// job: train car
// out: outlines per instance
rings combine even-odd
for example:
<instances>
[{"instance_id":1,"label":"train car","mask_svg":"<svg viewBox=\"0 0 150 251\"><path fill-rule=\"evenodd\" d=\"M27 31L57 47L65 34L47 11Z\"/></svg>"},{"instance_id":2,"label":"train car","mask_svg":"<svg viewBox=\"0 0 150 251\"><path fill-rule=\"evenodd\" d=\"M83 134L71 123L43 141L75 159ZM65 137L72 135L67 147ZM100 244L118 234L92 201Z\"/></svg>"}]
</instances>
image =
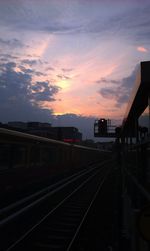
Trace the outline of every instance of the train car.
<instances>
[{"instance_id":1,"label":"train car","mask_svg":"<svg viewBox=\"0 0 150 251\"><path fill-rule=\"evenodd\" d=\"M46 180L54 174L58 174L69 171L79 168L84 167L89 164L98 161L102 161L111 157L111 152L101 151L97 149L66 143L38 136L11 130L0 128L0 189L1 193L18 189L22 189L28 186L38 182L42 182Z\"/></svg>"}]
</instances>

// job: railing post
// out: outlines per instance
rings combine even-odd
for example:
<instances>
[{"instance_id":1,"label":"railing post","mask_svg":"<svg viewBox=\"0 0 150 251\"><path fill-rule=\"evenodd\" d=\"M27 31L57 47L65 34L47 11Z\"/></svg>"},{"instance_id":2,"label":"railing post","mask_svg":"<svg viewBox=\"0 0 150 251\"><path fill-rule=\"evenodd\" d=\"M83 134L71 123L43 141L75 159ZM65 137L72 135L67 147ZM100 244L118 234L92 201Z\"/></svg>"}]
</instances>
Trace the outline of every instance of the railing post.
<instances>
[{"instance_id":1,"label":"railing post","mask_svg":"<svg viewBox=\"0 0 150 251\"><path fill-rule=\"evenodd\" d=\"M148 98L148 105L149 115L147 116L149 116L148 129L148 140L150 137L150 93L149 91Z\"/></svg>"}]
</instances>

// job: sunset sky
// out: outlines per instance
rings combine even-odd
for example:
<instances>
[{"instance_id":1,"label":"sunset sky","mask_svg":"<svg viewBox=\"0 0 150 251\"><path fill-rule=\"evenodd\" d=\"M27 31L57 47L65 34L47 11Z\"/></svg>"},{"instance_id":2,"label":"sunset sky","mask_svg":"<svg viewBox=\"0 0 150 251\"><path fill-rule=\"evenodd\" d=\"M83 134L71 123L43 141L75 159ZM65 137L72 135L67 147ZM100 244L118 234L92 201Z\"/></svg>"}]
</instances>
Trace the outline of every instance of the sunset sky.
<instances>
[{"instance_id":1,"label":"sunset sky","mask_svg":"<svg viewBox=\"0 0 150 251\"><path fill-rule=\"evenodd\" d=\"M123 118L130 93L134 84L135 77L140 61L145 61L150 60L150 0L67 0L0 0L0 122L16 121L34 121L49 122L53 125L66 126L74 126L78 127L85 137L91 137L93 128L92 129L94 119L103 117L111 119L119 123Z\"/></svg>"}]
</instances>

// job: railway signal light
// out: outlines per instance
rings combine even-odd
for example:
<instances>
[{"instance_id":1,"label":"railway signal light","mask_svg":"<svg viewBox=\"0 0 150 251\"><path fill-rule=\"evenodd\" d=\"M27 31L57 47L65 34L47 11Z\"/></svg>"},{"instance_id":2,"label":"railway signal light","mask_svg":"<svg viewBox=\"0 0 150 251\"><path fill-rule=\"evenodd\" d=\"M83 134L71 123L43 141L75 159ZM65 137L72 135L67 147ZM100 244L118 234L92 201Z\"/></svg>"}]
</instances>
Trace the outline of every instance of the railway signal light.
<instances>
[{"instance_id":1,"label":"railway signal light","mask_svg":"<svg viewBox=\"0 0 150 251\"><path fill-rule=\"evenodd\" d=\"M94 126L94 136L96 137L107 136L107 120L103 118L99 120L97 120L95 121Z\"/></svg>"}]
</instances>

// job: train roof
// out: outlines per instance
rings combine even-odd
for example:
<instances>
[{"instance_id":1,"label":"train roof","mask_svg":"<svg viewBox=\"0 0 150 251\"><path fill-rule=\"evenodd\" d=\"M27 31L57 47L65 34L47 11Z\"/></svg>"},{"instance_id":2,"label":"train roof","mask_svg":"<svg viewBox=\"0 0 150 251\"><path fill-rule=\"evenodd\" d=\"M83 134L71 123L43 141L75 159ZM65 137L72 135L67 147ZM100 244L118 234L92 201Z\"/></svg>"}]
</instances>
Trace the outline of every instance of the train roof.
<instances>
[{"instance_id":1,"label":"train roof","mask_svg":"<svg viewBox=\"0 0 150 251\"><path fill-rule=\"evenodd\" d=\"M51 139L44 137L34 135L22 132L12 130L3 128L0 128L0 140L1 142L16 143L14 142L21 143L41 143L51 143L55 145L59 145L66 146L70 147L73 144L62 142L63 141L59 141L52 139ZM95 148L87 147L79 145L73 145L75 148L85 149L102 152L101 150Z\"/></svg>"},{"instance_id":2,"label":"train roof","mask_svg":"<svg viewBox=\"0 0 150 251\"><path fill-rule=\"evenodd\" d=\"M23 142L34 141L48 143L61 144L68 145L68 146L71 144L67 143L64 143L60 141L55 140L44 137L39 136L31 134L26 133L13 130L2 128L0 128L0 132L1 138L2 139L9 141L14 140L21 142L22 140Z\"/></svg>"}]
</instances>

